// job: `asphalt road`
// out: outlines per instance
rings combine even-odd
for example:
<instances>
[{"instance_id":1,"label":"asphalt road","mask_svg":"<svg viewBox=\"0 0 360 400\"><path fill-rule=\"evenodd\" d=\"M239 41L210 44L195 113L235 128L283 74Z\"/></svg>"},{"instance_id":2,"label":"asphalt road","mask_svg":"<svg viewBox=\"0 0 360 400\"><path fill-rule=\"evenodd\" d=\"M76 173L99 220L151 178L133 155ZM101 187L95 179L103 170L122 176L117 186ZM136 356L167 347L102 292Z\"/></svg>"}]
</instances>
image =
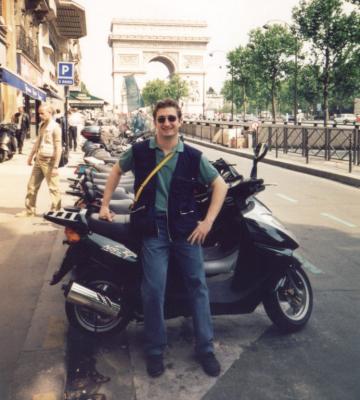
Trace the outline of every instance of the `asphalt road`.
<instances>
[{"instance_id":1,"label":"asphalt road","mask_svg":"<svg viewBox=\"0 0 360 400\"><path fill-rule=\"evenodd\" d=\"M359 367L360 363L360 343L358 339L360 299L359 269L360 265L360 190L323 179L259 163L258 177L264 178L265 182L277 186L269 186L259 197L273 212L297 237L301 245L302 254L308 259L307 270L313 285L315 299L313 315L306 329L299 333L287 336L280 336L273 327L268 327L241 355L226 374L220 379L204 398L209 400L232 399L259 399L263 400L302 399L331 400L343 399L354 400L360 397ZM246 177L249 173L252 162L226 154L223 158L237 163L238 169ZM218 151L207 149L206 153L211 160L220 156Z\"/></svg>"},{"instance_id":2,"label":"asphalt road","mask_svg":"<svg viewBox=\"0 0 360 400\"><path fill-rule=\"evenodd\" d=\"M359 267L360 263L360 189L264 164L259 164L258 173L270 185L258 196L298 238L303 256L308 260L305 266L313 286L315 299L313 314L305 330L291 335L281 335L273 326L261 308L251 315L214 318L217 351L224 373L217 379L205 377L193 359L189 320L177 319L169 323L169 348L166 354L167 372L160 379L152 380L147 377L141 352L141 325L132 323L126 333L104 339L87 339L72 330L67 331L64 342L68 380L67 389L71 390L69 380L79 368L87 371L81 383L88 392L105 394L107 400L183 399L190 400L357 400L360 395L359 367L360 363L360 344L358 339L360 299ZM12 215L21 208L28 172L19 166L11 168L9 163L6 171L0 164L0 175L8 198L0 197L1 246L6 250L1 253L1 281L0 300L3 307L0 316L1 330L0 399L6 399L7 388L16 364L32 359L19 357L33 314L39 307L39 292L46 278L44 274L52 249L49 244L56 244L54 227L37 222L16 221ZM228 161L237 163L239 171L246 177L250 173L251 161L207 148L202 148L209 159L214 160L222 155ZM57 310L52 318L64 320L63 311ZM41 198L41 209L46 210L46 191ZM29 245L35 234L38 239L36 248ZM59 289L58 302L63 301ZM43 335L38 329L37 336Z\"/></svg>"}]
</instances>

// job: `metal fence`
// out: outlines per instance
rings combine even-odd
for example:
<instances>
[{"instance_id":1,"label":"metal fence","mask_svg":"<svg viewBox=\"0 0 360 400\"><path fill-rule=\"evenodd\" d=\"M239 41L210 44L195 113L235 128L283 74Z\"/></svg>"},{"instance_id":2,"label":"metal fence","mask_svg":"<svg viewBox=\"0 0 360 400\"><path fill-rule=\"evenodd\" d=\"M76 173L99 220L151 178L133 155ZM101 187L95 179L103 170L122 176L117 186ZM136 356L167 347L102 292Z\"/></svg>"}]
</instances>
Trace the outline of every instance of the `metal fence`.
<instances>
[{"instance_id":1,"label":"metal fence","mask_svg":"<svg viewBox=\"0 0 360 400\"><path fill-rule=\"evenodd\" d=\"M185 120L182 128L182 132L190 136L225 146L238 148L245 147L253 147L259 142L264 142L268 143L270 151L275 151L275 156L278 157L280 151L284 154L292 153L304 158L306 163L310 162L311 157L322 157L325 161L336 160L344 161L348 163L348 169L351 173L353 165L360 166L360 133L358 124L352 126L342 127L333 126L331 127L317 126L317 124L307 125L269 124L262 123L256 128L254 123L238 122L234 123L230 122L201 121Z\"/></svg>"}]
</instances>

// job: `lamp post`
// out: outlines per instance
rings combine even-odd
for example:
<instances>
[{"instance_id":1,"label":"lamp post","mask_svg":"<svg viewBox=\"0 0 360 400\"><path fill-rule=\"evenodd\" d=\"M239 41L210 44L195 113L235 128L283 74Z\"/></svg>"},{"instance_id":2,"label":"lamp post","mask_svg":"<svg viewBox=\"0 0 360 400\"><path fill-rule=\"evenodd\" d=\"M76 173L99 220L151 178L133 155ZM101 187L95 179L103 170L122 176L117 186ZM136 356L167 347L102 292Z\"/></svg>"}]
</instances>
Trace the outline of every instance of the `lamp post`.
<instances>
[{"instance_id":1,"label":"lamp post","mask_svg":"<svg viewBox=\"0 0 360 400\"><path fill-rule=\"evenodd\" d=\"M206 101L205 84L205 70L203 73L203 87L202 91L203 93L203 97L202 108L203 120L205 120L205 111Z\"/></svg>"},{"instance_id":2,"label":"lamp post","mask_svg":"<svg viewBox=\"0 0 360 400\"><path fill-rule=\"evenodd\" d=\"M298 38L296 34L297 33L294 33L295 43L295 55L294 53L295 59L294 81L294 84L293 106L294 114L294 123L296 126L297 122L298 106L297 84L298 62ZM290 32L293 33L292 31L292 27L285 21L281 20L271 20L266 23L263 27L265 29L269 29L269 23L276 23L278 22L287 26Z\"/></svg>"}]
</instances>

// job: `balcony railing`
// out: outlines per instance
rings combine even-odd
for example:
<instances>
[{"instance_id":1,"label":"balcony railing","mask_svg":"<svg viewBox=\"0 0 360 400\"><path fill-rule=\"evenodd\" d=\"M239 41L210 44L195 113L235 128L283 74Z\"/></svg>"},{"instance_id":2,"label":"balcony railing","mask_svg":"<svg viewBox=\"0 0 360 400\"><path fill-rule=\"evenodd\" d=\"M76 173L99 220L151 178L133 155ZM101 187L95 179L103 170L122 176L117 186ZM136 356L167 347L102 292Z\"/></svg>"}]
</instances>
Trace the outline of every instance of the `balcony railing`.
<instances>
[{"instance_id":1,"label":"balcony railing","mask_svg":"<svg viewBox=\"0 0 360 400\"><path fill-rule=\"evenodd\" d=\"M25 54L33 61L38 64L39 64L39 49L37 44L33 39L26 35L26 31L23 27L18 25L16 28L17 32L17 49L22 51Z\"/></svg>"}]
</instances>

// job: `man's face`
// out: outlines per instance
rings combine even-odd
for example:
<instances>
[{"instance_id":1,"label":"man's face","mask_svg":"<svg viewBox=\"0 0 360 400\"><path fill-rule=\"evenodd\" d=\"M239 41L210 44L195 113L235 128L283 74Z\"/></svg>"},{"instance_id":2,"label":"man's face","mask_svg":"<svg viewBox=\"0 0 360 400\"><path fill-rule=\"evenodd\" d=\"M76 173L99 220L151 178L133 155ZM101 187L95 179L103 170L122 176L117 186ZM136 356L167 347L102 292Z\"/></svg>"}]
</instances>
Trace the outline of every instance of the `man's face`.
<instances>
[{"instance_id":1,"label":"man's face","mask_svg":"<svg viewBox=\"0 0 360 400\"><path fill-rule=\"evenodd\" d=\"M51 112L47 109L43 107L40 107L39 110L39 116L41 120L45 122L50 120L52 117L52 116Z\"/></svg>"},{"instance_id":2,"label":"man's face","mask_svg":"<svg viewBox=\"0 0 360 400\"><path fill-rule=\"evenodd\" d=\"M169 107L167 108L162 108L157 111L157 114L154 122L157 134L162 137L166 138L167 137L173 137L178 135L178 132L181 125L181 121L177 115L177 110L173 107Z\"/></svg>"}]
</instances>

